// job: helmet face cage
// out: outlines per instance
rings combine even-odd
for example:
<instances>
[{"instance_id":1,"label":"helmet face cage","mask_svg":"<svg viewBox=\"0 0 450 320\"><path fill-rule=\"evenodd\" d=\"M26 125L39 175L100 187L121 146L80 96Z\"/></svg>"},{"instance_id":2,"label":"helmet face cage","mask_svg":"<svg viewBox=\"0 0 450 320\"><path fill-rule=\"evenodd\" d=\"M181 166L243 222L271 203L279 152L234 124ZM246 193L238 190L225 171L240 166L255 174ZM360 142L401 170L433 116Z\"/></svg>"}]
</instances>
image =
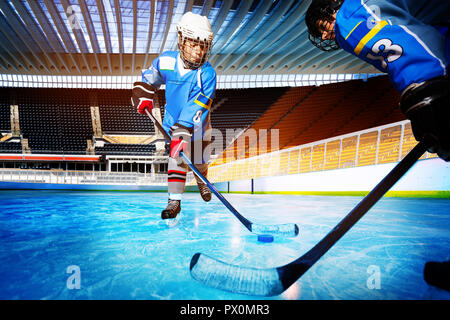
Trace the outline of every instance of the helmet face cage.
<instances>
[{"instance_id":1,"label":"helmet face cage","mask_svg":"<svg viewBox=\"0 0 450 320\"><path fill-rule=\"evenodd\" d=\"M179 48L181 58L186 67L190 69L196 69L201 67L205 63L206 63L209 58L211 50L212 45L212 41L205 40L201 40L197 37L198 38L189 37L183 34L180 30L178 33L178 50ZM196 46L200 46L202 52L202 56L198 59L192 56L191 52ZM186 48L191 45L191 48Z\"/></svg>"},{"instance_id":2,"label":"helmet face cage","mask_svg":"<svg viewBox=\"0 0 450 320\"><path fill-rule=\"evenodd\" d=\"M322 32L318 25L318 21L325 20L332 21L332 17L337 11L345 0L313 0L313 2L307 11L305 19L306 24L308 28L309 35L309 39L312 43L315 46L323 51L332 51L340 49L339 45L335 39L322 39Z\"/></svg>"},{"instance_id":3,"label":"helmet face cage","mask_svg":"<svg viewBox=\"0 0 450 320\"><path fill-rule=\"evenodd\" d=\"M321 50L326 52L338 50L341 48L335 39L329 39L323 40L321 36L320 37L316 37L310 34L309 35L309 39L312 43L315 46Z\"/></svg>"}]
</instances>

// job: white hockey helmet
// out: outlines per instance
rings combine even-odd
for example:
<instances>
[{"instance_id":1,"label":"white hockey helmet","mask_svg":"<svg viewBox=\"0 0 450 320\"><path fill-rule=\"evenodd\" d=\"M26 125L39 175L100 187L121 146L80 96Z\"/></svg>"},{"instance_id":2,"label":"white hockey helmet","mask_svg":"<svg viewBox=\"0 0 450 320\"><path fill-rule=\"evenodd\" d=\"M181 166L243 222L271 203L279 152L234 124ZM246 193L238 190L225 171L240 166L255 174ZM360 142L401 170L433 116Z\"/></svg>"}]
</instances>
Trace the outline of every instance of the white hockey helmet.
<instances>
[{"instance_id":1,"label":"white hockey helmet","mask_svg":"<svg viewBox=\"0 0 450 320\"><path fill-rule=\"evenodd\" d=\"M213 35L210 23L207 17L192 13L193 12L186 12L182 17L177 26L178 38L178 46L181 58L188 69L195 69L201 67L208 60L211 50L213 38ZM194 46L197 49L193 50Z\"/></svg>"}]
</instances>

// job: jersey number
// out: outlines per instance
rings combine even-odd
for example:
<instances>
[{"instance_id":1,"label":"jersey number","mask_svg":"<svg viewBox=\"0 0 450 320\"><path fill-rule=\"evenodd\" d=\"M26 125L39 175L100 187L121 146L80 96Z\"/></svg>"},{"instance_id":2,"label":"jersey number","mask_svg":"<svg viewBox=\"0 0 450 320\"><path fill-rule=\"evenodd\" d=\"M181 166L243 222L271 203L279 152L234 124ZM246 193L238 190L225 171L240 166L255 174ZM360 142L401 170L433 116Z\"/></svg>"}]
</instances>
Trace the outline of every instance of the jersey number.
<instances>
[{"instance_id":1,"label":"jersey number","mask_svg":"<svg viewBox=\"0 0 450 320\"><path fill-rule=\"evenodd\" d=\"M197 111L195 116L193 118L194 123L200 123L201 121L202 111L200 110L198 111Z\"/></svg>"},{"instance_id":2,"label":"jersey number","mask_svg":"<svg viewBox=\"0 0 450 320\"><path fill-rule=\"evenodd\" d=\"M381 39L375 43L371 49L371 52L367 53L366 57L372 60L380 61L383 69L387 69L388 63L394 62L402 56L403 52L403 48L399 45L393 44L391 40L387 39Z\"/></svg>"}]
</instances>

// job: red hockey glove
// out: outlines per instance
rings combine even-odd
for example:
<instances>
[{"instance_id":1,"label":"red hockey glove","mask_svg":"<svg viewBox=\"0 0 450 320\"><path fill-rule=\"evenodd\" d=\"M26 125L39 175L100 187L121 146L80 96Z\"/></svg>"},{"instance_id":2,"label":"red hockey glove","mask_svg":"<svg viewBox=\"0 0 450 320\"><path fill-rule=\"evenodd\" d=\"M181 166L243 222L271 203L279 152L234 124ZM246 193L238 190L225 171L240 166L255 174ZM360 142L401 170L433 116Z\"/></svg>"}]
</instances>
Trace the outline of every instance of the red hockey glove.
<instances>
[{"instance_id":1,"label":"red hockey glove","mask_svg":"<svg viewBox=\"0 0 450 320\"><path fill-rule=\"evenodd\" d=\"M187 148L188 142L178 138L173 138L175 139L172 139L170 147L170 157L172 158L176 158L178 157L180 152L183 151L185 151Z\"/></svg>"},{"instance_id":2,"label":"red hockey glove","mask_svg":"<svg viewBox=\"0 0 450 320\"><path fill-rule=\"evenodd\" d=\"M153 100L145 99L146 98L141 98L139 103L137 107L137 111L141 114L146 114L145 110L147 109L150 113L152 111L153 107Z\"/></svg>"}]
</instances>

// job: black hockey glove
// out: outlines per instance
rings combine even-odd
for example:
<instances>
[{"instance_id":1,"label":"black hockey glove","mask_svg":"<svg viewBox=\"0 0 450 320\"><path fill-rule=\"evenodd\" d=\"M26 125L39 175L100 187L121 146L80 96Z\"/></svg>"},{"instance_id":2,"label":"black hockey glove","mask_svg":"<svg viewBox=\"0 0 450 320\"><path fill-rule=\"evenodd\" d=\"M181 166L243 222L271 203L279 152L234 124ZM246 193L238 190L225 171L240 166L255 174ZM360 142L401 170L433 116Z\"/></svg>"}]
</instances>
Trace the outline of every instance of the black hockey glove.
<instances>
[{"instance_id":1,"label":"black hockey glove","mask_svg":"<svg viewBox=\"0 0 450 320\"><path fill-rule=\"evenodd\" d=\"M446 161L450 161L450 80L446 77L441 77L432 79L419 84L410 85L402 94L400 105L401 110L411 122L413 134L416 140L421 141L426 134L431 138L432 144L428 150L430 153L437 153L439 157Z\"/></svg>"},{"instance_id":2,"label":"black hockey glove","mask_svg":"<svg viewBox=\"0 0 450 320\"><path fill-rule=\"evenodd\" d=\"M153 101L155 94L156 90L150 85L144 82L135 82L133 85L131 101L132 105L136 108L138 113L142 114L146 114L145 110L151 111L153 108Z\"/></svg>"}]
</instances>

